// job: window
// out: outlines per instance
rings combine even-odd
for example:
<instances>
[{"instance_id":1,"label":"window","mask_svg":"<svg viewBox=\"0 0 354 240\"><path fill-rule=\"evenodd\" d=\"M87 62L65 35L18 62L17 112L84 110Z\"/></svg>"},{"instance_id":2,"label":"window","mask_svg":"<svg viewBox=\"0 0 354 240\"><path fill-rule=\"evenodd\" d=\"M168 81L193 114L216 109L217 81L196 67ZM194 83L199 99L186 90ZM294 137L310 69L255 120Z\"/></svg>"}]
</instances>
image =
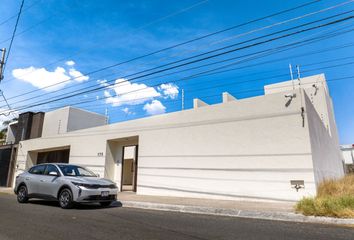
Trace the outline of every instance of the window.
<instances>
[{"instance_id":1,"label":"window","mask_svg":"<svg viewBox=\"0 0 354 240\"><path fill-rule=\"evenodd\" d=\"M49 164L48 166L47 164L47 167L44 172L45 175L49 175L50 172L56 172L59 176L59 173L57 169L54 165Z\"/></svg>"},{"instance_id":2,"label":"window","mask_svg":"<svg viewBox=\"0 0 354 240\"><path fill-rule=\"evenodd\" d=\"M45 170L46 166L47 165L40 165L32 167L29 171L31 174L43 174Z\"/></svg>"}]
</instances>

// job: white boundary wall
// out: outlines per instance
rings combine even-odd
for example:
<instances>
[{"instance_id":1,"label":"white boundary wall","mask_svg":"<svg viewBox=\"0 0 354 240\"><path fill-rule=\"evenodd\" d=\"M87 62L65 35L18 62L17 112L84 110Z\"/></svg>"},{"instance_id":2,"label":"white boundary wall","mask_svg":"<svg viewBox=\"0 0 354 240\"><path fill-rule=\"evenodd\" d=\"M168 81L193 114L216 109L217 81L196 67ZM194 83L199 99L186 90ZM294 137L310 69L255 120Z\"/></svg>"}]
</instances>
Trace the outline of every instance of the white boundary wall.
<instances>
[{"instance_id":1,"label":"white boundary wall","mask_svg":"<svg viewBox=\"0 0 354 240\"><path fill-rule=\"evenodd\" d=\"M62 146L70 146L70 163L86 165L101 175L111 179L120 184L121 175L122 147L135 144L139 145L137 188L138 194L227 199L297 200L304 196L316 194L315 172L326 175L328 172L317 162L322 160L312 154L315 148L311 138L324 131L314 132L308 128L313 124L322 124L316 120L316 111L304 112L306 121L304 127L301 109L305 103L305 93L298 90L293 91L298 96L290 100L284 96L284 92L278 92L257 97L228 102L172 113L60 134L21 142L18 154L19 171L35 163L35 152ZM304 180L305 188L298 191L291 187L290 180ZM317 152L328 146L317 145Z\"/></svg>"}]
</instances>

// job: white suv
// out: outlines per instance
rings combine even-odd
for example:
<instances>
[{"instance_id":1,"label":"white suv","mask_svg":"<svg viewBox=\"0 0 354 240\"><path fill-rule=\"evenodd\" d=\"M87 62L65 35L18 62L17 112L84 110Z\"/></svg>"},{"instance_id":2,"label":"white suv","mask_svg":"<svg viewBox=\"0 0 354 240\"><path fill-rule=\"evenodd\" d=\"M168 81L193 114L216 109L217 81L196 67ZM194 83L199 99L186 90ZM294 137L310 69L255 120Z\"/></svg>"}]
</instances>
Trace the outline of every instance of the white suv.
<instances>
[{"instance_id":1,"label":"white suv","mask_svg":"<svg viewBox=\"0 0 354 240\"><path fill-rule=\"evenodd\" d=\"M23 203L27 202L29 198L53 199L58 200L61 207L66 209L74 207L74 203L79 203L98 202L103 206L109 206L112 202L116 200L118 189L115 183L109 180L101 178L86 168L77 165L57 163L50 163L46 164L40 164L33 167L16 177L16 182L14 191L17 195L18 202Z\"/></svg>"}]
</instances>

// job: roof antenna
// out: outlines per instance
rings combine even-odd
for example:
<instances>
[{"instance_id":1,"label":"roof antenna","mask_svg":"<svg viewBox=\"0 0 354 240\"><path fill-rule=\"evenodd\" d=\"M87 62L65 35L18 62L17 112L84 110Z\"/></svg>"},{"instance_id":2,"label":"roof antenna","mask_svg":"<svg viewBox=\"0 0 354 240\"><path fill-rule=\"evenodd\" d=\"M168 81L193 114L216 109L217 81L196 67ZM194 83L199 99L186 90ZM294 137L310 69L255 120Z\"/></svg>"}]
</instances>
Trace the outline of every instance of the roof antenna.
<instances>
[{"instance_id":1,"label":"roof antenna","mask_svg":"<svg viewBox=\"0 0 354 240\"><path fill-rule=\"evenodd\" d=\"M300 66L298 65L296 65L297 70L297 74L299 85L300 89L301 87L301 81L300 70Z\"/></svg>"},{"instance_id":2,"label":"roof antenna","mask_svg":"<svg viewBox=\"0 0 354 240\"><path fill-rule=\"evenodd\" d=\"M289 69L292 83L293 88L293 92L295 89L294 81L293 77L293 73L292 66L293 65L289 64Z\"/></svg>"},{"instance_id":3,"label":"roof antenna","mask_svg":"<svg viewBox=\"0 0 354 240\"><path fill-rule=\"evenodd\" d=\"M184 89L182 89L182 101L181 99L182 103L182 110L184 110Z\"/></svg>"},{"instance_id":4,"label":"roof antenna","mask_svg":"<svg viewBox=\"0 0 354 240\"><path fill-rule=\"evenodd\" d=\"M105 110L106 122L107 125L109 122L108 109L107 107Z\"/></svg>"}]
</instances>

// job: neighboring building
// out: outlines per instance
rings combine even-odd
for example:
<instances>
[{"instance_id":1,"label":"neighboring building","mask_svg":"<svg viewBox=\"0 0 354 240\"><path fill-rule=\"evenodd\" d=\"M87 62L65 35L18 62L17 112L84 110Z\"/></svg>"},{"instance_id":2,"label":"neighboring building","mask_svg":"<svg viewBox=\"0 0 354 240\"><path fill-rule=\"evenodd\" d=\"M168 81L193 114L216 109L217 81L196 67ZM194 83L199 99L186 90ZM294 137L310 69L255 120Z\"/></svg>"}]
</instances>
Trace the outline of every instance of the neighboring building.
<instances>
[{"instance_id":1,"label":"neighboring building","mask_svg":"<svg viewBox=\"0 0 354 240\"><path fill-rule=\"evenodd\" d=\"M30 112L26 112L19 115L18 120L10 123L7 128L6 140L4 144L0 148L0 186L13 186L14 175L16 166L16 158L18 147L18 143L23 140L34 139L32 138L41 137L42 126L44 115L45 114L41 112L37 113Z\"/></svg>"},{"instance_id":2,"label":"neighboring building","mask_svg":"<svg viewBox=\"0 0 354 240\"><path fill-rule=\"evenodd\" d=\"M47 112L44 119L42 137L53 136L51 135L61 134L77 130L94 127L101 126L106 124L106 117L95 113L86 111L81 109L70 107L65 107L49 112Z\"/></svg>"},{"instance_id":3,"label":"neighboring building","mask_svg":"<svg viewBox=\"0 0 354 240\"><path fill-rule=\"evenodd\" d=\"M209 105L196 98L192 109L112 124L73 131L62 132L63 126L71 126L70 114L62 115L61 109L46 114L41 138L21 141L17 157L18 173L38 162L57 160L86 166L103 176L116 182L122 190L131 189L139 194L226 199L298 200L303 197L316 194L316 186L324 179L344 176L344 168L338 142L337 130L334 118L332 104L324 74L301 78L301 87L298 81L291 81L265 86L265 95L239 100L226 93L222 95L223 103ZM80 126L86 126L89 117L83 118L77 117L76 129ZM44 154L55 155L57 151L67 151L59 158L40 156ZM47 116L54 120L47 124Z\"/></svg>"},{"instance_id":4,"label":"neighboring building","mask_svg":"<svg viewBox=\"0 0 354 240\"><path fill-rule=\"evenodd\" d=\"M344 158L345 164L354 164L354 144L350 145L341 145L341 147L340 147Z\"/></svg>"},{"instance_id":5,"label":"neighboring building","mask_svg":"<svg viewBox=\"0 0 354 240\"><path fill-rule=\"evenodd\" d=\"M346 172L349 173L354 173L354 144L350 145L341 145L341 149L343 157L344 157L344 161L346 166Z\"/></svg>"},{"instance_id":6,"label":"neighboring building","mask_svg":"<svg viewBox=\"0 0 354 240\"><path fill-rule=\"evenodd\" d=\"M15 141L18 125L18 121L16 121L9 123L9 124L7 128L6 139L6 144L10 144L15 143Z\"/></svg>"},{"instance_id":7,"label":"neighboring building","mask_svg":"<svg viewBox=\"0 0 354 240\"><path fill-rule=\"evenodd\" d=\"M25 112L19 115L18 121L13 122L8 125L6 141L3 146L0 146L0 186L13 186L14 171L21 170L19 162L15 164L19 141L21 141L43 137L55 134L61 134L85 128L106 125L106 117L98 114L71 107L66 107L45 114L44 112ZM55 162L62 161L69 158L69 150L60 148L55 151L46 151L42 152L37 155L37 163L48 162Z\"/></svg>"}]
</instances>

